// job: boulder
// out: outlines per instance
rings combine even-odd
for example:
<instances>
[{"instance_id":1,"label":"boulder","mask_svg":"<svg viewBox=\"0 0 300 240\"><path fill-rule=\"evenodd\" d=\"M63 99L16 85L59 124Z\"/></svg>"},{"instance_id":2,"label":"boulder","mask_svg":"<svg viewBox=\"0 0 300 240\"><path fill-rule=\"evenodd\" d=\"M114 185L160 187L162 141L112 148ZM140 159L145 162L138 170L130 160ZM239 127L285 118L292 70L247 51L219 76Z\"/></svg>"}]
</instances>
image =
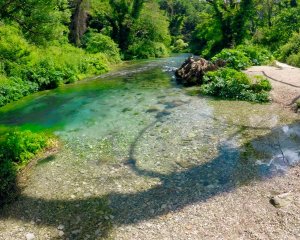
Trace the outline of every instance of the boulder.
<instances>
[{"instance_id":1,"label":"boulder","mask_svg":"<svg viewBox=\"0 0 300 240\"><path fill-rule=\"evenodd\" d=\"M222 60L219 60L214 63L208 61L203 58L194 57L190 57L184 62L180 68L176 70L175 75L178 83L183 85L186 86L201 85L203 81L203 77L206 72L210 71L214 71L221 67L224 67L226 64L226 62Z\"/></svg>"}]
</instances>

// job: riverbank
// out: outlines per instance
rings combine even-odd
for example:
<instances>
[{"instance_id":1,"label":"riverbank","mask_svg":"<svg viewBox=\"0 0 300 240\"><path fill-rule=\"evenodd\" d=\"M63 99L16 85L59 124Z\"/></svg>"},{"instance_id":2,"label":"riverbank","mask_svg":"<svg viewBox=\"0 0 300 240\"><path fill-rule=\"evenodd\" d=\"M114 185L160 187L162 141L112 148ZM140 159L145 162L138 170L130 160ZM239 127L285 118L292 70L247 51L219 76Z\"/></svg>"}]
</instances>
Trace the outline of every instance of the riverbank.
<instances>
[{"instance_id":1,"label":"riverbank","mask_svg":"<svg viewBox=\"0 0 300 240\"><path fill-rule=\"evenodd\" d=\"M295 105L296 101L300 98L300 69L289 65L278 62L277 61L275 66L254 66L249 68L245 72L251 76L256 75L261 75L268 78L272 85L272 89L271 93L272 101L286 107L295 109Z\"/></svg>"}]
</instances>

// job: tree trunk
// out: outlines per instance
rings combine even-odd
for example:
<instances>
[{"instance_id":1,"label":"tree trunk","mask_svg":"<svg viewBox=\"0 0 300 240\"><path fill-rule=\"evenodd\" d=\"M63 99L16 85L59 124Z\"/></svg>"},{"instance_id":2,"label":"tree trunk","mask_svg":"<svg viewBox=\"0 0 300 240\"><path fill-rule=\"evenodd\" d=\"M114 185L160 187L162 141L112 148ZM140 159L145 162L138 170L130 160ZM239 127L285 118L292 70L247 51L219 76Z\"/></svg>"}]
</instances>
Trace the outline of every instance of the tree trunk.
<instances>
[{"instance_id":1,"label":"tree trunk","mask_svg":"<svg viewBox=\"0 0 300 240\"><path fill-rule=\"evenodd\" d=\"M73 0L69 3L73 9L73 13L71 17L70 32L69 37L70 41L76 45L76 46L80 46L81 44L81 39L87 29L88 12L89 6L89 0Z\"/></svg>"}]
</instances>

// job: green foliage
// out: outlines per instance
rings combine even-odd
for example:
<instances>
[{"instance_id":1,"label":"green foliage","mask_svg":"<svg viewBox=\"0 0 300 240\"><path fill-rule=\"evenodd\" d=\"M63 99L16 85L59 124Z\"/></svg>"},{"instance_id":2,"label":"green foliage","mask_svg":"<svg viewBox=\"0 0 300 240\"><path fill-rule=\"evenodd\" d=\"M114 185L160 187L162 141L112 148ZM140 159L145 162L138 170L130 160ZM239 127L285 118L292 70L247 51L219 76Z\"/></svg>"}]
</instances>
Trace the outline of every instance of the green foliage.
<instances>
[{"instance_id":1,"label":"green foliage","mask_svg":"<svg viewBox=\"0 0 300 240\"><path fill-rule=\"evenodd\" d=\"M226 66L233 69L240 70L245 69L250 66L251 66L251 61L246 55L244 52L234 49L223 49L223 50L212 58L213 63L219 59L226 61Z\"/></svg>"},{"instance_id":2,"label":"green foliage","mask_svg":"<svg viewBox=\"0 0 300 240\"><path fill-rule=\"evenodd\" d=\"M168 55L168 48L171 41L171 37L168 28L168 23L167 19L163 14L159 7L156 3L146 3L145 7L141 13L140 17L135 23L132 27L129 42L130 40L130 44L128 48L128 58L143 58L160 57L164 57Z\"/></svg>"},{"instance_id":3,"label":"green foliage","mask_svg":"<svg viewBox=\"0 0 300 240\"><path fill-rule=\"evenodd\" d=\"M148 41L144 40L145 41L140 41L135 43L131 45L130 46L128 51L129 51L131 58L145 59L154 58L165 57L169 55L169 51L164 44L157 42Z\"/></svg>"},{"instance_id":4,"label":"green foliage","mask_svg":"<svg viewBox=\"0 0 300 240\"><path fill-rule=\"evenodd\" d=\"M272 86L269 80L265 78L262 76L256 76L255 78L255 82L252 84L251 89L256 92L266 91L270 91L272 90Z\"/></svg>"},{"instance_id":5,"label":"green foliage","mask_svg":"<svg viewBox=\"0 0 300 240\"><path fill-rule=\"evenodd\" d=\"M1 145L2 158L11 160L15 163L23 165L27 163L34 155L43 149L47 146L47 137L41 134L33 133L30 131L14 131L7 134L6 135L2 144Z\"/></svg>"},{"instance_id":6,"label":"green foliage","mask_svg":"<svg viewBox=\"0 0 300 240\"><path fill-rule=\"evenodd\" d=\"M220 23L210 16L213 14L211 12L205 13L207 12L202 12L200 16L202 20L197 26L193 34L192 45L192 50L198 52L200 52L202 56L206 57L210 57L214 55L221 50L222 35Z\"/></svg>"},{"instance_id":7,"label":"green foliage","mask_svg":"<svg viewBox=\"0 0 300 240\"><path fill-rule=\"evenodd\" d=\"M172 51L176 53L180 53L187 52L188 50L188 48L189 44L185 42L183 41L185 40L179 39L177 40L176 40L171 48Z\"/></svg>"},{"instance_id":8,"label":"green foliage","mask_svg":"<svg viewBox=\"0 0 300 240\"><path fill-rule=\"evenodd\" d=\"M16 78L12 77L8 79L6 77L2 76L2 78L0 75L0 106L4 106L10 102L15 101L34 92L38 91L38 85L34 83L26 81L22 81L20 78Z\"/></svg>"},{"instance_id":9,"label":"green foliage","mask_svg":"<svg viewBox=\"0 0 300 240\"><path fill-rule=\"evenodd\" d=\"M106 36L100 33L90 32L88 32L85 36L84 40L84 44L87 52L92 54L99 53L103 53L110 57L113 61L114 62L120 62L120 54L118 46L109 36Z\"/></svg>"},{"instance_id":10,"label":"green foliage","mask_svg":"<svg viewBox=\"0 0 300 240\"><path fill-rule=\"evenodd\" d=\"M261 65L270 63L273 59L273 57L269 50L261 46L255 45L253 45L249 43L250 44L239 45L236 49L244 53L246 57L248 57L253 65Z\"/></svg>"},{"instance_id":11,"label":"green foliage","mask_svg":"<svg viewBox=\"0 0 300 240\"><path fill-rule=\"evenodd\" d=\"M28 131L14 131L9 133L8 133L3 137L1 138L0 145L0 205L7 202L11 200L15 193L17 189L17 185L16 180L18 170L27 164L29 160L33 158L36 154L48 146L48 138L44 135L39 134Z\"/></svg>"},{"instance_id":12,"label":"green foliage","mask_svg":"<svg viewBox=\"0 0 300 240\"><path fill-rule=\"evenodd\" d=\"M274 51L281 47L281 45L285 44L290 38L294 32L298 32L300 28L300 6L297 7L289 8L282 8L282 10L272 18L272 22L271 26L264 26L258 29L254 37L254 41L258 43L262 44Z\"/></svg>"},{"instance_id":13,"label":"green foliage","mask_svg":"<svg viewBox=\"0 0 300 240\"><path fill-rule=\"evenodd\" d=\"M269 96L267 92L269 90L269 86L266 81L268 80L262 80L258 83L253 84L246 74L233 69L228 68L224 68L214 72L208 72L204 77L204 83L201 87L201 91L203 94L215 96L228 99L243 100L254 102L265 102L269 101Z\"/></svg>"},{"instance_id":14,"label":"green foliage","mask_svg":"<svg viewBox=\"0 0 300 240\"><path fill-rule=\"evenodd\" d=\"M20 0L2 0L0 3L0 18L9 21L13 21L18 24L21 30L27 39L37 44L42 44L44 45L49 43L49 41L62 42L66 42L67 40L68 27L66 26L69 24L70 16L70 11L69 6L67 0L59 0L61 1L53 0L44 1L28 0L24 1Z\"/></svg>"},{"instance_id":15,"label":"green foliage","mask_svg":"<svg viewBox=\"0 0 300 240\"><path fill-rule=\"evenodd\" d=\"M280 60L284 61L291 65L295 66L300 67L300 33L294 33L287 43L280 48L279 51L280 56Z\"/></svg>"},{"instance_id":16,"label":"green foliage","mask_svg":"<svg viewBox=\"0 0 300 240\"><path fill-rule=\"evenodd\" d=\"M29 53L29 45L27 41L22 37L22 34L20 30L15 26L11 26L5 25L0 23L0 60L3 64L4 61L18 61L23 58L27 56Z\"/></svg>"},{"instance_id":17,"label":"green foliage","mask_svg":"<svg viewBox=\"0 0 300 240\"><path fill-rule=\"evenodd\" d=\"M42 90L55 88L65 83L71 83L84 77L107 72L109 64L120 61L116 45L111 44L109 49L107 48L105 53L88 53L81 49L72 46L68 44L60 45L54 45L46 47L37 47L28 43L18 27L9 25L0 25L0 107L12 101L18 100L22 97L34 92ZM108 52L116 54L108 57Z\"/></svg>"},{"instance_id":18,"label":"green foliage","mask_svg":"<svg viewBox=\"0 0 300 240\"><path fill-rule=\"evenodd\" d=\"M16 179L17 175L17 168L15 164L11 161L4 159L0 158L0 207L5 203L9 202L14 196L17 189Z\"/></svg>"}]
</instances>

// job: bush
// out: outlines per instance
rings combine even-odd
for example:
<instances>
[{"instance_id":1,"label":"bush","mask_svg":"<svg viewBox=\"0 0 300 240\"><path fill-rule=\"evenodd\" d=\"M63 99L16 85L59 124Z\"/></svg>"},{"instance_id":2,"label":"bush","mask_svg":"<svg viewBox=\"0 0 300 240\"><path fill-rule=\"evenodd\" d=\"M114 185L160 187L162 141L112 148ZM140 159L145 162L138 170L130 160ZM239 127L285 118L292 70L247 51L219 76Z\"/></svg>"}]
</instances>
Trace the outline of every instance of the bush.
<instances>
[{"instance_id":1,"label":"bush","mask_svg":"<svg viewBox=\"0 0 300 240\"><path fill-rule=\"evenodd\" d=\"M300 67L300 33L294 33L287 43L280 48L279 53L280 56L279 57L280 60L288 63L289 64Z\"/></svg>"},{"instance_id":2,"label":"bush","mask_svg":"<svg viewBox=\"0 0 300 240\"><path fill-rule=\"evenodd\" d=\"M243 52L245 55L245 56L249 58L253 66L254 65L260 65L267 64L271 62L273 58L272 54L266 49L260 46L248 44L246 45L239 45L236 49L239 51Z\"/></svg>"},{"instance_id":3,"label":"bush","mask_svg":"<svg viewBox=\"0 0 300 240\"><path fill-rule=\"evenodd\" d=\"M203 94L221 97L222 98L226 98L240 100L244 100L254 102L265 102L269 101L269 96L267 92L269 89L269 85L265 82L268 80L262 80L257 83L253 84L246 74L233 69L228 68L224 68L214 72L208 72L204 77L204 83L201 87L201 91Z\"/></svg>"},{"instance_id":4,"label":"bush","mask_svg":"<svg viewBox=\"0 0 300 240\"><path fill-rule=\"evenodd\" d=\"M8 78L3 77L2 80L0 76L0 107L5 105L13 101L15 101L34 92L38 91L39 88L37 84L30 82L26 81L22 81L20 78L16 78L12 77L8 79Z\"/></svg>"},{"instance_id":5,"label":"bush","mask_svg":"<svg viewBox=\"0 0 300 240\"><path fill-rule=\"evenodd\" d=\"M220 53L216 54L212 59L213 62L217 61L219 58L227 62L226 67L227 67L238 70L246 69L247 67L251 66L251 61L246 55L244 52L234 49L223 49Z\"/></svg>"},{"instance_id":6,"label":"bush","mask_svg":"<svg viewBox=\"0 0 300 240\"><path fill-rule=\"evenodd\" d=\"M286 61L287 63L293 66L300 67L300 51L298 54L294 54L289 56Z\"/></svg>"},{"instance_id":7,"label":"bush","mask_svg":"<svg viewBox=\"0 0 300 240\"><path fill-rule=\"evenodd\" d=\"M184 42L182 39L179 39L175 41L171 49L172 51L176 53L180 53L188 51L188 48L189 44Z\"/></svg>"},{"instance_id":8,"label":"bush","mask_svg":"<svg viewBox=\"0 0 300 240\"><path fill-rule=\"evenodd\" d=\"M57 46L37 47L28 43L22 35L20 30L16 26L0 25L0 107L12 101L18 100L22 97L34 92L49 89L55 88L65 83L72 83L79 79L89 76L103 73L108 71L108 65L121 59L118 55L111 57L104 53L88 53L83 50L67 44ZM109 51L118 51L111 46Z\"/></svg>"},{"instance_id":9,"label":"bush","mask_svg":"<svg viewBox=\"0 0 300 240\"><path fill-rule=\"evenodd\" d=\"M169 52L167 48L163 43L148 41L144 40L146 41L142 41L132 44L129 48L128 52L132 59L133 58L144 59L153 58L157 58L164 57L168 56Z\"/></svg>"},{"instance_id":10,"label":"bush","mask_svg":"<svg viewBox=\"0 0 300 240\"><path fill-rule=\"evenodd\" d=\"M0 23L0 60L1 62L8 61L15 61L20 62L20 60L24 59L24 57L28 56L30 52L28 43L23 37L21 32L17 27L4 25Z\"/></svg>"},{"instance_id":11,"label":"bush","mask_svg":"<svg viewBox=\"0 0 300 240\"><path fill-rule=\"evenodd\" d=\"M112 62L116 62L116 63L120 61L120 54L118 46L109 36L106 36L102 34L93 32L88 32L84 37L83 41L87 52L92 54L99 53L104 53L112 59Z\"/></svg>"},{"instance_id":12,"label":"bush","mask_svg":"<svg viewBox=\"0 0 300 240\"><path fill-rule=\"evenodd\" d=\"M15 163L23 165L27 163L34 155L47 146L47 137L41 134L33 133L30 131L14 131L6 134L4 141L1 145L2 157L5 159L9 159Z\"/></svg>"},{"instance_id":13,"label":"bush","mask_svg":"<svg viewBox=\"0 0 300 240\"><path fill-rule=\"evenodd\" d=\"M256 76L255 79L256 77L256 82L252 84L252 90L256 92L266 91L270 91L272 90L272 86L269 80L261 76Z\"/></svg>"},{"instance_id":14,"label":"bush","mask_svg":"<svg viewBox=\"0 0 300 240\"><path fill-rule=\"evenodd\" d=\"M44 135L39 134L28 131L15 131L8 133L1 139L0 146L0 205L10 200L11 197L13 197L17 188L16 178L18 170L27 164L31 158L40 151L44 149L48 144L48 138Z\"/></svg>"},{"instance_id":15,"label":"bush","mask_svg":"<svg viewBox=\"0 0 300 240\"><path fill-rule=\"evenodd\" d=\"M293 34L295 32L299 31L300 27L300 7L286 8L282 9L279 14L274 14L271 28L267 26L263 28L260 28L254 36L254 41L267 47L273 51L275 51L283 45L287 43L287 42Z\"/></svg>"},{"instance_id":16,"label":"bush","mask_svg":"<svg viewBox=\"0 0 300 240\"><path fill-rule=\"evenodd\" d=\"M17 190L17 185L16 181L17 173L17 168L15 164L11 161L6 159L2 159L0 155L0 207L5 203L9 202L13 199L16 194Z\"/></svg>"}]
</instances>

